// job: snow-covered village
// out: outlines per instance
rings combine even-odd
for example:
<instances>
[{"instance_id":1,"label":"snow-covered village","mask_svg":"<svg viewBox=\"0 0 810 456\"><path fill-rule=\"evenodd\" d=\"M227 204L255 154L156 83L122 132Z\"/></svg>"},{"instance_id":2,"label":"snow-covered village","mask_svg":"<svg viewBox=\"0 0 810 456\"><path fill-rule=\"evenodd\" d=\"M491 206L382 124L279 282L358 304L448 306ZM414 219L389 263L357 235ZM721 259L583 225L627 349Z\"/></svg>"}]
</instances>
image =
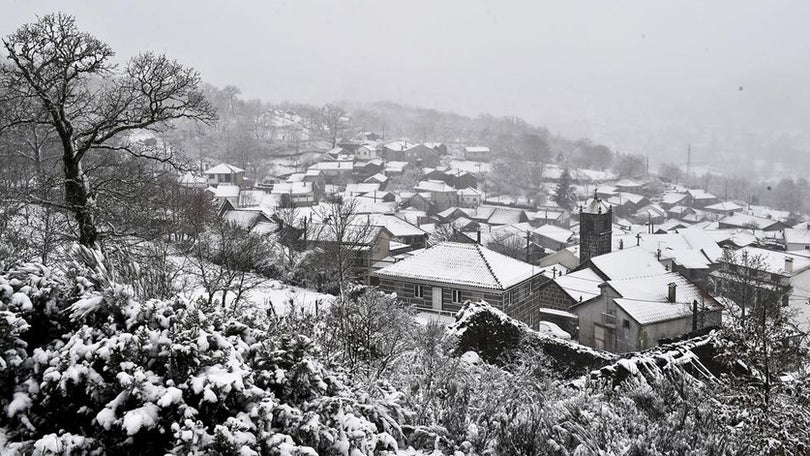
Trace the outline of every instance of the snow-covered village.
<instances>
[{"instance_id":1,"label":"snow-covered village","mask_svg":"<svg viewBox=\"0 0 810 456\"><path fill-rule=\"evenodd\" d=\"M471 22L436 30L412 42L388 35L408 25L417 31L437 24L395 2L398 20L382 20L378 5L238 4L165 5L149 2L136 6L86 4L61 13L45 2L3 4L0 101L0 455L539 455L810 455L810 183L810 139L805 116L793 127L793 111L755 97L764 121L755 129L725 112L724 95L718 95L712 122L698 122L697 105L715 101L697 84L681 103L644 85L614 89L632 105L638 93L670 108L678 120L639 111L621 120L596 97L587 102L588 131L574 129L569 111L550 101L541 111L527 111L508 94L533 88L484 67L471 71L462 48L476 59L510 59L512 38L531 47L555 33L570 37L596 26L612 44L616 30L563 7L552 15L571 21L573 31L522 29L532 5L480 8L470 3L437 6L436 18L452 12ZM675 49L671 58L706 68L686 55L706 49L681 37L656 38L654 32L692 19L639 1L646 15L626 17L609 8L602 13ZM447 85L422 81L423 63L385 56L428 49L442 53L430 68L451 73L457 60L469 78ZM800 48L791 33L806 35L800 12L784 8L783 36L764 26L761 47ZM710 21L693 29L705 39L739 33L741 24L763 12L735 11L725 25ZM574 107L589 92L567 75L562 92L583 90L563 103ZM751 60L712 49L726 65L744 72ZM381 74L349 83L343 65ZM242 23L271 23L258 41ZM232 63L266 38L254 62ZM640 60L617 74L658 71ZM249 76L266 61L274 68L257 84ZM627 53L626 44L609 47L615 60ZM505 39L481 37L484 24ZM728 103L735 116L751 101ZM544 105L541 89L525 103ZM290 34L298 27L324 35ZM571 55L591 52L569 43ZM748 90L734 80L736 96Z\"/></svg>"}]
</instances>

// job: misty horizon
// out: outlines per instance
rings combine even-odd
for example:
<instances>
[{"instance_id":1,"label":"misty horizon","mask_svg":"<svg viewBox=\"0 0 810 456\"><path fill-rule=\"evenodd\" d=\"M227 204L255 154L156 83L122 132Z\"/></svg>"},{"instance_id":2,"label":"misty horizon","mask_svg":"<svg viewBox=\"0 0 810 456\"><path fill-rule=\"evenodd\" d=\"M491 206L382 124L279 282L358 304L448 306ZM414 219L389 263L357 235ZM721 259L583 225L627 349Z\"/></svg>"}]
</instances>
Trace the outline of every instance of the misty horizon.
<instances>
[{"instance_id":1,"label":"misty horizon","mask_svg":"<svg viewBox=\"0 0 810 456\"><path fill-rule=\"evenodd\" d=\"M810 94L804 82L810 79L810 40L802 22L810 6L799 2L734 2L651 4L645 2L553 4L522 2L496 6L483 3L373 2L255 2L226 6L216 2L141 2L133 4L34 2L8 1L0 25L3 36L40 15L60 10L76 16L79 26L112 45L120 62L147 49L161 52L199 70L204 80L217 86L234 85L241 89L242 97L266 101L320 104L337 101L366 102L389 101L472 116L480 114L515 115L567 137L586 137L620 151L650 155L654 161L685 155L687 144L692 144L694 163L708 162L709 157L732 157L741 151L765 157L782 147L806 155L810 138L803 128L810 119L806 107Z\"/></svg>"}]
</instances>

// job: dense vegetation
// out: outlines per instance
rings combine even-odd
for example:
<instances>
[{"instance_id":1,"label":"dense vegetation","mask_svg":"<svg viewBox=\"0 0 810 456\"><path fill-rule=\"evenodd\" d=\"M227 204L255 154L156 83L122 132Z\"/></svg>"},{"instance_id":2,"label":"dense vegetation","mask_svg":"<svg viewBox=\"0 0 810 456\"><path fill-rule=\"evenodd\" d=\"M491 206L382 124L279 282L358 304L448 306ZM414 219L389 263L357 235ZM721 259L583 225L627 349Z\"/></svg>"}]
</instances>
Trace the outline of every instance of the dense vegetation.
<instances>
[{"instance_id":1,"label":"dense vegetation","mask_svg":"<svg viewBox=\"0 0 810 456\"><path fill-rule=\"evenodd\" d=\"M132 286L110 280L118 266L97 252L78 246L68 262L52 269L34 264L18 264L0 275L2 327L0 374L0 448L11 454L165 453L222 454L390 454L407 449L448 454L805 454L810 438L810 403L801 378L775 383L766 402L755 371L740 374L734 366L745 361L722 332L621 359L535 333L484 304L467 304L449 331L436 324L416 325L407 306L372 289L354 288L322 314L296 312L277 317L255 306L224 307L218 302L190 301L180 298L135 300ZM738 357L731 363L724 361L731 352Z\"/></svg>"}]
</instances>

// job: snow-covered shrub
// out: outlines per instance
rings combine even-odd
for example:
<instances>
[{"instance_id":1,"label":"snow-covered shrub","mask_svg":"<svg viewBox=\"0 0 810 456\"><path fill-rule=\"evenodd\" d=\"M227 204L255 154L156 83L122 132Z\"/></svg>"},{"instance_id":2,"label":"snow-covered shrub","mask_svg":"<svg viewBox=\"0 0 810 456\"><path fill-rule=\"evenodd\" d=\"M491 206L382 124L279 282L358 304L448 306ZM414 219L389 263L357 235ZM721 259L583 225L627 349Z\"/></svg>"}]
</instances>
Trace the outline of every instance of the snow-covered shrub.
<instances>
[{"instance_id":1,"label":"snow-covered shrub","mask_svg":"<svg viewBox=\"0 0 810 456\"><path fill-rule=\"evenodd\" d=\"M80 248L63 273L54 275L48 269L34 265L21 266L0 275L0 341L3 351L0 366L1 450L20 454L71 453L160 454L366 454L395 449L404 441L399 424L404 418L400 394L354 385L342 374L333 372L319 361L319 347L309 338L275 334L259 313L226 314L220 306L180 299L135 301L131 288L109 280L109 271L100 253Z\"/></svg>"}]
</instances>

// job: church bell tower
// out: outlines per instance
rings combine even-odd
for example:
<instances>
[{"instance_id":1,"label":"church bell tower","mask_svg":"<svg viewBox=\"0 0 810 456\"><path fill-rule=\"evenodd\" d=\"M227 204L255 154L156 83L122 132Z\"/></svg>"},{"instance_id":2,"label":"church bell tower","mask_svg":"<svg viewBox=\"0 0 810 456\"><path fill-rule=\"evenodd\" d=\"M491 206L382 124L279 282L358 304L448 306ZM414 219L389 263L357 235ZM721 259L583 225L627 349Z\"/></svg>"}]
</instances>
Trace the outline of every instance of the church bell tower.
<instances>
[{"instance_id":1,"label":"church bell tower","mask_svg":"<svg viewBox=\"0 0 810 456\"><path fill-rule=\"evenodd\" d=\"M580 264L587 262L590 258L612 252L612 224L613 218L611 206L600 200L594 192L594 197L587 202L585 206L579 206L580 226Z\"/></svg>"}]
</instances>

